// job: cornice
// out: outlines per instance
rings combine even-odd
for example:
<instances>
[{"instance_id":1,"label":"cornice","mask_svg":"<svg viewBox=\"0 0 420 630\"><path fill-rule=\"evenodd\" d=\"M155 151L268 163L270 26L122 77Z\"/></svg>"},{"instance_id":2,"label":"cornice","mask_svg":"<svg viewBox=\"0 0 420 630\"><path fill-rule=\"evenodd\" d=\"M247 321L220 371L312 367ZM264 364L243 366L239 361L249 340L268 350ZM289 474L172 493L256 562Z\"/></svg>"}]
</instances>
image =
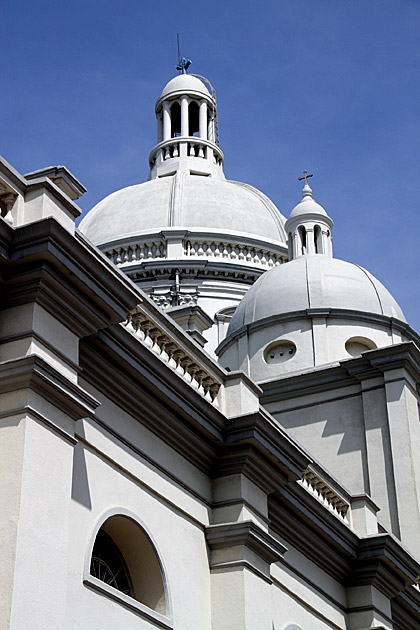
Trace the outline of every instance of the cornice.
<instances>
[{"instance_id":1,"label":"cornice","mask_svg":"<svg viewBox=\"0 0 420 630\"><path fill-rule=\"evenodd\" d=\"M367 351L359 357L346 359L332 364L311 369L299 374L296 373L257 383L263 391L261 401L263 405L282 400L310 395L319 392L323 392L344 387L359 386L362 381L378 377L383 381L384 375L392 370L404 369L416 383L420 382L420 352L414 341L400 343L377 349Z\"/></svg>"},{"instance_id":2,"label":"cornice","mask_svg":"<svg viewBox=\"0 0 420 630\"><path fill-rule=\"evenodd\" d=\"M181 274L194 277L209 276L218 279L232 278L236 281L240 280L247 284L252 283L266 271L271 267L266 268L229 262L206 260L197 257L187 257L178 259L166 259L161 258L136 264L130 263L123 263L117 266L125 272L129 277L133 277L135 281L148 280L155 275L167 275L173 272L174 267L178 268Z\"/></svg>"},{"instance_id":3,"label":"cornice","mask_svg":"<svg viewBox=\"0 0 420 630\"><path fill-rule=\"evenodd\" d=\"M244 546L255 552L262 559L269 564L281 560L288 549L254 522L250 520L244 521L212 525L205 527L205 532L206 540L211 550L229 548L235 546Z\"/></svg>"},{"instance_id":4,"label":"cornice","mask_svg":"<svg viewBox=\"0 0 420 630\"><path fill-rule=\"evenodd\" d=\"M3 307L12 306L38 300L53 314L60 319L72 330L81 336L101 328L124 320L127 311L143 300L139 290L100 253L81 237L74 237L53 218L49 218L6 231L2 221L0 232L0 248L3 241L3 274L5 281L3 292Z\"/></svg>"},{"instance_id":5,"label":"cornice","mask_svg":"<svg viewBox=\"0 0 420 630\"><path fill-rule=\"evenodd\" d=\"M296 547L323 570L346 587L373 585L390 599L411 584L415 583L420 572L420 565L395 537L390 534L379 534L360 538L345 524L327 510L298 484L289 484L279 489L271 498L269 506L269 517L272 528L287 542Z\"/></svg>"},{"instance_id":6,"label":"cornice","mask_svg":"<svg viewBox=\"0 0 420 630\"><path fill-rule=\"evenodd\" d=\"M219 469L219 474L230 474L244 466L250 472L252 460L256 462L255 469L259 477L259 471L267 470L266 478L271 480L271 492L284 483L301 479L303 472L312 461L310 457L280 426L264 409L260 408L259 412L239 416L229 419L224 440L224 451L220 454ZM246 452L247 457L243 459Z\"/></svg>"},{"instance_id":7,"label":"cornice","mask_svg":"<svg viewBox=\"0 0 420 630\"><path fill-rule=\"evenodd\" d=\"M120 325L83 340L80 345L80 361L85 379L97 389L132 416L139 419L148 428L194 464L211 476L219 476L242 472L270 492L289 480L300 478L310 459L263 409L256 414L227 419L222 413L179 375L159 359L155 353L141 343Z\"/></svg>"},{"instance_id":8,"label":"cornice","mask_svg":"<svg viewBox=\"0 0 420 630\"><path fill-rule=\"evenodd\" d=\"M391 598L408 586L417 583L417 579L420 574L420 565L395 537L386 533L366 537L359 540L356 559L353 563L353 568L349 580L352 586L357 586L365 584L373 584L387 596Z\"/></svg>"},{"instance_id":9,"label":"cornice","mask_svg":"<svg viewBox=\"0 0 420 630\"><path fill-rule=\"evenodd\" d=\"M69 416L75 420L91 415L99 405L98 401L75 383L69 380L42 358L37 355L29 355L24 357L0 363L0 393L4 393L24 389L31 389Z\"/></svg>"},{"instance_id":10,"label":"cornice","mask_svg":"<svg viewBox=\"0 0 420 630\"><path fill-rule=\"evenodd\" d=\"M119 327L82 340L80 346L80 362L85 380L134 418L138 418L140 422L206 474L211 473L216 455L215 445L223 440L224 417L210 402L205 399L178 374L165 364L149 349L136 340L129 332Z\"/></svg>"},{"instance_id":11,"label":"cornice","mask_svg":"<svg viewBox=\"0 0 420 630\"><path fill-rule=\"evenodd\" d=\"M391 602L392 610L392 616L395 626L398 630L418 630L420 627L420 590L413 586L409 586L395 597Z\"/></svg>"},{"instance_id":12,"label":"cornice","mask_svg":"<svg viewBox=\"0 0 420 630\"><path fill-rule=\"evenodd\" d=\"M291 545L297 548L310 560L316 564L325 572L341 583L345 581L351 569L351 560L356 554L358 537L343 521L329 511L313 496L297 483L281 486L270 498L269 507L269 516L271 527L281 538Z\"/></svg>"}]
</instances>

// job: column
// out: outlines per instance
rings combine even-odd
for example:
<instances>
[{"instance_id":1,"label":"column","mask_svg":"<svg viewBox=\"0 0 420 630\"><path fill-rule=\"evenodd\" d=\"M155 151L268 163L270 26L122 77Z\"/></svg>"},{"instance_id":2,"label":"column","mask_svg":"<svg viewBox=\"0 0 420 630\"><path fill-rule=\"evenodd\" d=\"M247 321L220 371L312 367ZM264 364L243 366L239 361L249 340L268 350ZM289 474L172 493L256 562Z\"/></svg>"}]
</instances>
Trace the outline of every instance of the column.
<instances>
[{"instance_id":1,"label":"column","mask_svg":"<svg viewBox=\"0 0 420 630\"><path fill-rule=\"evenodd\" d=\"M202 101L200 104L199 115L199 137L203 139L207 140L207 135L208 131L207 124L207 105L206 101Z\"/></svg>"},{"instance_id":2,"label":"column","mask_svg":"<svg viewBox=\"0 0 420 630\"><path fill-rule=\"evenodd\" d=\"M170 139L171 135L171 124L170 109L170 105L167 101L163 103L163 140L165 141Z\"/></svg>"},{"instance_id":3,"label":"column","mask_svg":"<svg viewBox=\"0 0 420 630\"><path fill-rule=\"evenodd\" d=\"M207 139L212 142L216 141L215 140L214 125L214 121L211 117L208 122L208 132Z\"/></svg>"},{"instance_id":4,"label":"column","mask_svg":"<svg viewBox=\"0 0 420 630\"><path fill-rule=\"evenodd\" d=\"M300 242L300 238L298 234L297 229L293 234L293 259L296 259L300 254L300 246L299 248Z\"/></svg>"},{"instance_id":5,"label":"column","mask_svg":"<svg viewBox=\"0 0 420 630\"><path fill-rule=\"evenodd\" d=\"M163 112L162 112L158 114L157 121L157 143L159 144L163 139Z\"/></svg>"},{"instance_id":6,"label":"column","mask_svg":"<svg viewBox=\"0 0 420 630\"><path fill-rule=\"evenodd\" d=\"M189 119L188 112L189 100L187 96L182 96L181 99L181 136L184 137L189 136Z\"/></svg>"},{"instance_id":7,"label":"column","mask_svg":"<svg viewBox=\"0 0 420 630\"><path fill-rule=\"evenodd\" d=\"M314 227L307 227L306 230L306 239L307 253L310 254L314 254L315 252Z\"/></svg>"}]
</instances>

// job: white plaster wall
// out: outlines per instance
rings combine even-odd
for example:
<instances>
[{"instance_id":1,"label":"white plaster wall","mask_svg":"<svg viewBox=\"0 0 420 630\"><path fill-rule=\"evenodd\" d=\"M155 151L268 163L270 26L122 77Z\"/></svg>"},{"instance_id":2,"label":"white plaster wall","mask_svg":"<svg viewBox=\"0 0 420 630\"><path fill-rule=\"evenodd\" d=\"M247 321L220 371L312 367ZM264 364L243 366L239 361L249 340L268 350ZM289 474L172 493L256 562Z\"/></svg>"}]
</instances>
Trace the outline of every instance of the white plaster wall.
<instances>
[{"instance_id":1,"label":"white plaster wall","mask_svg":"<svg viewBox=\"0 0 420 630\"><path fill-rule=\"evenodd\" d=\"M46 189L37 189L28 191L25 197L25 203L23 211L23 219L21 223L28 223L48 217L53 217L65 228L72 233L74 233L75 227L75 221L74 217L64 205Z\"/></svg>"},{"instance_id":2,"label":"white plaster wall","mask_svg":"<svg viewBox=\"0 0 420 630\"><path fill-rule=\"evenodd\" d=\"M5 628L9 628L13 589L15 565L17 532L20 509L23 458L26 422L21 414L7 418L2 418L0 426L0 476L1 480L0 487L0 553L1 557L0 568L0 618ZM13 407L14 393L0 395L0 409Z\"/></svg>"},{"instance_id":3,"label":"white plaster wall","mask_svg":"<svg viewBox=\"0 0 420 630\"><path fill-rule=\"evenodd\" d=\"M72 444L33 420L28 419L25 423L25 442L20 494L19 522L17 532L15 573L14 577L12 609L10 624L10 630L43 630L47 628L65 628L64 612L67 577L67 538L69 502L71 483Z\"/></svg>"},{"instance_id":4,"label":"white plaster wall","mask_svg":"<svg viewBox=\"0 0 420 630\"><path fill-rule=\"evenodd\" d=\"M309 560L287 541L286 546L285 563L274 563L271 568L271 575L273 582L271 589L271 597L272 617L275 630L283 630L289 625L296 624L304 630L325 630L329 628L341 628L346 629L346 616L344 610L346 606L346 592L343 586Z\"/></svg>"},{"instance_id":5,"label":"white plaster wall","mask_svg":"<svg viewBox=\"0 0 420 630\"><path fill-rule=\"evenodd\" d=\"M253 380L257 381L266 380L284 374L301 370L306 368L313 367L314 363L312 330L310 320L306 319L296 321L286 322L255 330L249 334L249 343L250 373ZM271 364L266 363L264 356L265 349L274 342L284 340L292 341L296 347L296 352L292 357L283 363Z\"/></svg>"},{"instance_id":6,"label":"white plaster wall","mask_svg":"<svg viewBox=\"0 0 420 630\"><path fill-rule=\"evenodd\" d=\"M84 448L79 453L78 477L74 480L78 487L77 498L72 500L69 527L69 555L67 601L67 629L91 627L92 621L105 630L123 627L127 630L150 627L135 613L83 585L83 570L87 551L96 522L107 510L121 506L136 515L153 536L164 565L169 587L169 598L172 605L174 628L185 630L210 629L210 581L207 551L202 525L164 497L159 497L145 488L130 474L112 464L100 455ZM157 477L156 484L161 483Z\"/></svg>"},{"instance_id":7,"label":"white plaster wall","mask_svg":"<svg viewBox=\"0 0 420 630\"><path fill-rule=\"evenodd\" d=\"M345 344L351 337L364 337L370 340L379 348L393 344L392 332L389 327L373 322L368 323L336 318L316 318L306 317L301 319L291 321L277 322L262 328L251 329L248 334L244 334L234 342L220 355L219 359L222 366L232 369L245 369L249 362L249 375L256 381L266 380L313 367L350 358L350 354L345 350ZM296 353L289 359L281 363L267 364L264 359L264 351L271 343L281 340L292 341L296 347Z\"/></svg>"},{"instance_id":8,"label":"white plaster wall","mask_svg":"<svg viewBox=\"0 0 420 630\"><path fill-rule=\"evenodd\" d=\"M153 473L152 479L160 484L165 475L165 470L170 476L168 482L173 491L178 487L173 478L180 480L179 488L183 488L182 483L203 498L203 505L211 500L212 492L211 480L202 472L175 451L161 438L141 424L141 419L137 420L113 403L93 386L81 379L80 383L81 387L90 393L101 403L96 412L97 417L135 448L137 452L122 444L115 438L111 438L106 431L93 421L84 421L77 424L77 433L108 453L109 457L124 461L125 467L143 479L149 479L148 469L153 471L153 462L158 463L161 474L157 475ZM177 493L172 499L179 501L184 494L183 489L181 494ZM206 515L196 516L203 522L207 520L207 506L205 510ZM147 454L148 458L143 460L139 453Z\"/></svg>"},{"instance_id":9,"label":"white plaster wall","mask_svg":"<svg viewBox=\"0 0 420 630\"><path fill-rule=\"evenodd\" d=\"M346 341L353 337L363 337L372 341L378 348L387 346L393 344L391 329L374 323L353 322L350 320L341 320L337 318L327 318L328 357L330 362L350 357L345 348Z\"/></svg>"},{"instance_id":10,"label":"white plaster wall","mask_svg":"<svg viewBox=\"0 0 420 630\"><path fill-rule=\"evenodd\" d=\"M365 439L363 423L363 412L361 396L349 396L347 392L335 392L337 398L323 403L312 396L306 396L292 402L295 408L281 411L279 405L275 403L266 405L267 410L272 413L289 434L301 444L333 475L352 493L358 493L367 492L367 468Z\"/></svg>"}]
</instances>

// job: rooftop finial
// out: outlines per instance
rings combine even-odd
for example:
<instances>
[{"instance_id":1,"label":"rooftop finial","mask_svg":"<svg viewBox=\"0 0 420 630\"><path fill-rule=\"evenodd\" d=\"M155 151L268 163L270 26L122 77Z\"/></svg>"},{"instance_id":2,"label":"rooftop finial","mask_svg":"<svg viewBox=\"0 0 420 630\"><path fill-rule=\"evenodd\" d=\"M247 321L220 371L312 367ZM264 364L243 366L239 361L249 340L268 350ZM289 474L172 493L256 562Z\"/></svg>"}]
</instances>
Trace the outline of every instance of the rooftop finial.
<instances>
[{"instance_id":1,"label":"rooftop finial","mask_svg":"<svg viewBox=\"0 0 420 630\"><path fill-rule=\"evenodd\" d=\"M297 181L301 181L304 180L305 182L304 189L303 187L302 194L302 198L308 196L312 197L312 190L309 185L307 181L308 177L313 177L313 174L308 174L306 170L303 171L304 174L303 177L299 177Z\"/></svg>"},{"instance_id":2,"label":"rooftop finial","mask_svg":"<svg viewBox=\"0 0 420 630\"><path fill-rule=\"evenodd\" d=\"M192 62L184 57L181 57L180 53L179 34L178 32L177 34L178 56L178 63L176 67L176 68L179 72L179 74L186 74L188 69Z\"/></svg>"}]
</instances>

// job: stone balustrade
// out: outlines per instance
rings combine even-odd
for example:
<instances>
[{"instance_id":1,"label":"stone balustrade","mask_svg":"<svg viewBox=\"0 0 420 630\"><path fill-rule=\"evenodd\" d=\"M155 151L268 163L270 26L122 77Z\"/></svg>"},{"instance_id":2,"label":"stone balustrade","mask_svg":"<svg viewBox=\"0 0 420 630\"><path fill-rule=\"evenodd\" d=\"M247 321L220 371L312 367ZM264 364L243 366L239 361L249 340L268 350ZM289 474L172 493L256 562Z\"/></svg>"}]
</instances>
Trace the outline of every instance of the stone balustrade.
<instances>
[{"instance_id":1,"label":"stone balustrade","mask_svg":"<svg viewBox=\"0 0 420 630\"><path fill-rule=\"evenodd\" d=\"M331 484L322 479L319 473L315 472L312 467L308 467L303 474L302 479L298 482L309 492L313 495L333 513L339 518L349 525L349 518L350 502L343 497L337 490L333 488Z\"/></svg>"},{"instance_id":2,"label":"stone balustrade","mask_svg":"<svg viewBox=\"0 0 420 630\"><path fill-rule=\"evenodd\" d=\"M165 258L167 252L166 247L166 243L163 239L159 241L145 242L139 242L135 244L124 245L120 247L107 250L104 252L112 262L117 265Z\"/></svg>"},{"instance_id":3,"label":"stone balustrade","mask_svg":"<svg viewBox=\"0 0 420 630\"><path fill-rule=\"evenodd\" d=\"M201 257L216 259L223 259L246 264L251 265L265 266L270 268L287 261L285 256L267 249L249 246L245 244L225 241L224 242L208 240L194 239L185 240L184 251L185 256L190 257Z\"/></svg>"},{"instance_id":4,"label":"stone balustrade","mask_svg":"<svg viewBox=\"0 0 420 630\"><path fill-rule=\"evenodd\" d=\"M175 244L178 248L175 255L178 260L183 257L187 260L198 259L208 260L221 263L232 263L262 269L268 269L287 261L286 252L275 250L275 245L266 247L257 242L250 244L233 237L229 240L220 241L216 235L206 234L194 234L189 231L179 235L179 245L170 235L171 245ZM144 241L139 238L122 243L114 247L111 243L107 246L103 247L103 251L112 262L117 265L131 264L164 259L171 259L174 255L168 246L168 241L163 234L158 233Z\"/></svg>"},{"instance_id":5,"label":"stone balustrade","mask_svg":"<svg viewBox=\"0 0 420 630\"><path fill-rule=\"evenodd\" d=\"M189 383L205 398L218 407L217 397L221 384L199 361L189 353L152 318L139 306L128 313L125 325L141 342L160 357L164 362Z\"/></svg>"},{"instance_id":6,"label":"stone balustrade","mask_svg":"<svg viewBox=\"0 0 420 630\"><path fill-rule=\"evenodd\" d=\"M162 162L174 158L178 158L184 155L190 157L194 157L209 160L214 164L222 168L223 164L223 155L221 151L217 146L205 139L197 137L176 137L160 143L154 148L149 157L150 169L158 162Z\"/></svg>"}]
</instances>

